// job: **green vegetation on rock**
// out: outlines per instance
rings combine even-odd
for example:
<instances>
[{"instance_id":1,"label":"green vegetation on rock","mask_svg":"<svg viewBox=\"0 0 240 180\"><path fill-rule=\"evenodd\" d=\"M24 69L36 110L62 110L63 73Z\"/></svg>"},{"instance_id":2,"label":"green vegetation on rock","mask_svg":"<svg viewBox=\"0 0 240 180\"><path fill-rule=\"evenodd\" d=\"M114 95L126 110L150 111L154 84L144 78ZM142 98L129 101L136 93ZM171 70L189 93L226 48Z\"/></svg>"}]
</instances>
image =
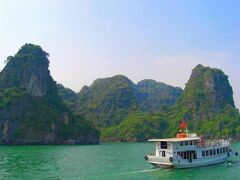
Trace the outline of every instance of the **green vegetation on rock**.
<instances>
[{"instance_id":1,"label":"green vegetation on rock","mask_svg":"<svg viewBox=\"0 0 240 180\"><path fill-rule=\"evenodd\" d=\"M189 129L202 135L214 137L231 137L238 138L240 131L240 119L239 112L235 107L233 99L233 92L227 76L221 70L199 65L194 68L191 76L183 92L180 88L169 86L163 83L159 83L153 80L143 80L136 84L131 81L125 76L119 75L110 78L98 79L90 87L84 86L77 96L77 101L70 100L61 95L65 101L77 103L76 112L80 113L89 121L95 124L101 132L101 141L145 141L149 138L160 137L173 137L178 132L179 124L183 119L187 121Z\"/></svg>"},{"instance_id":2,"label":"green vegetation on rock","mask_svg":"<svg viewBox=\"0 0 240 180\"><path fill-rule=\"evenodd\" d=\"M150 138L158 138L175 136L178 130L179 124L183 119L188 123L189 129L202 135L213 137L228 137L239 138L240 128L240 117L239 112L235 107L233 99L233 92L227 76L221 70L199 65L194 68L191 76L184 90L151 80L143 80L136 84L123 75L119 75L108 78L98 79L90 86L84 86L78 94L70 89L56 83L52 78L48 69L49 64L48 53L42 50L40 46L30 44L26 44L20 49L16 55L7 57L5 68L0 73L0 144L62 144L69 143L86 144L97 143L101 132L101 141L145 141Z\"/></svg>"},{"instance_id":3,"label":"green vegetation on rock","mask_svg":"<svg viewBox=\"0 0 240 180\"><path fill-rule=\"evenodd\" d=\"M173 87L165 84L164 83L160 83L153 80L143 80L136 84L137 94L137 99L141 110L145 112L161 112L165 106L170 107L175 104L177 100L178 100L182 93L182 89L177 87Z\"/></svg>"},{"instance_id":4,"label":"green vegetation on rock","mask_svg":"<svg viewBox=\"0 0 240 180\"><path fill-rule=\"evenodd\" d=\"M162 83L158 83L152 80L144 80L136 84L135 84L126 77L122 75L118 75L113 77L101 79L97 79L90 87L84 86L78 95L78 102L77 111L82 114L90 121L95 123L97 127L102 128L112 127L120 124L127 116L133 112L137 111L149 113L155 112L159 112L167 106L168 107L174 104L180 96L182 92L181 88L176 88Z\"/></svg>"},{"instance_id":5,"label":"green vegetation on rock","mask_svg":"<svg viewBox=\"0 0 240 180\"><path fill-rule=\"evenodd\" d=\"M70 141L78 144L97 143L99 138L99 133L90 122L85 120L84 118L75 116L65 104L57 93L57 88L56 83L52 78L48 69L49 63L48 54L40 48L42 47L31 44L23 45L16 55L7 58L6 65L0 74L0 122L1 126L0 131L0 144L66 144Z\"/></svg>"},{"instance_id":6,"label":"green vegetation on rock","mask_svg":"<svg viewBox=\"0 0 240 180\"><path fill-rule=\"evenodd\" d=\"M89 121L94 122L97 127L109 127L117 125L132 111L138 110L138 107L135 95L135 87L133 83L126 77L121 75L118 75L111 78L98 79L89 87L84 86L78 95L78 112L84 115Z\"/></svg>"},{"instance_id":7,"label":"green vegetation on rock","mask_svg":"<svg viewBox=\"0 0 240 180\"><path fill-rule=\"evenodd\" d=\"M191 76L182 95L179 100L173 108L171 112L171 116L169 118L169 128L167 132L172 135L176 132L178 125L179 121L183 119L187 121L189 125L189 129L201 134L209 136L216 137L224 136L229 137L229 136L234 137L238 136L240 124L240 120L239 111L235 107L233 99L233 92L227 76L220 70L202 66L203 65L199 65L194 68Z\"/></svg>"},{"instance_id":8,"label":"green vegetation on rock","mask_svg":"<svg viewBox=\"0 0 240 180\"><path fill-rule=\"evenodd\" d=\"M77 94L72 90L63 86L62 84L57 84L58 94L69 108L70 108L74 111L76 110L77 96Z\"/></svg>"},{"instance_id":9,"label":"green vegetation on rock","mask_svg":"<svg viewBox=\"0 0 240 180\"><path fill-rule=\"evenodd\" d=\"M148 139L155 138L163 137L167 129L167 117L161 114L152 114L140 112L134 112L130 114L129 114L120 124L114 127L106 128L101 129L101 137L103 141L113 141L132 142L147 141Z\"/></svg>"}]
</instances>

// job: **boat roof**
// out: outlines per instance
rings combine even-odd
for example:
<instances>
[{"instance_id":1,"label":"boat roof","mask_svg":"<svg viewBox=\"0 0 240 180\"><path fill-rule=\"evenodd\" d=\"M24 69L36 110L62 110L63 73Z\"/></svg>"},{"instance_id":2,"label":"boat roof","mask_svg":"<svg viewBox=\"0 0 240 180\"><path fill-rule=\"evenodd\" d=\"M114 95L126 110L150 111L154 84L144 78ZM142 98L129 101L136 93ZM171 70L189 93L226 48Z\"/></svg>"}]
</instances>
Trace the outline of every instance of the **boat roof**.
<instances>
[{"instance_id":1,"label":"boat roof","mask_svg":"<svg viewBox=\"0 0 240 180\"><path fill-rule=\"evenodd\" d=\"M160 139L151 139L147 141L150 142L162 142L160 141L169 142L179 142L193 140L198 140L201 138L199 137L188 137L184 138L174 138Z\"/></svg>"}]
</instances>

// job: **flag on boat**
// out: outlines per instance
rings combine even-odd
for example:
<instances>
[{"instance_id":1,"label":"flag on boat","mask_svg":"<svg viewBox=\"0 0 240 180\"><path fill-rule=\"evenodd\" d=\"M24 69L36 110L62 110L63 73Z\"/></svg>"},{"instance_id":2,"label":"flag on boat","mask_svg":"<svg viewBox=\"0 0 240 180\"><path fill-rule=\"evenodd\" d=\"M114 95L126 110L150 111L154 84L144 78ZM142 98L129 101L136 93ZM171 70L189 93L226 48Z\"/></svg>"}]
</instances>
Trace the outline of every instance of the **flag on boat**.
<instances>
[{"instance_id":1,"label":"flag on boat","mask_svg":"<svg viewBox=\"0 0 240 180\"><path fill-rule=\"evenodd\" d=\"M187 123L184 121L182 121L180 125L181 130L182 129L186 129L187 127Z\"/></svg>"}]
</instances>

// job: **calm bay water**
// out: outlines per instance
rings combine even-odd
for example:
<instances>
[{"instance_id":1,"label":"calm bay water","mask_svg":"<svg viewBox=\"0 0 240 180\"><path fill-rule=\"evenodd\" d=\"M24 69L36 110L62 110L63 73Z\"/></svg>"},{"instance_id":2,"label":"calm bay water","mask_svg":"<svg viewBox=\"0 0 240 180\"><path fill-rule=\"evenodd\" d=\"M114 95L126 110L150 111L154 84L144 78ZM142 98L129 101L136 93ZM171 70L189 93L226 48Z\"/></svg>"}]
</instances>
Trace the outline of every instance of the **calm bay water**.
<instances>
[{"instance_id":1,"label":"calm bay water","mask_svg":"<svg viewBox=\"0 0 240 180\"><path fill-rule=\"evenodd\" d=\"M0 146L0 178L3 179L197 179L202 180L211 179L240 179L240 161L239 157L232 162L227 162L222 164L204 167L190 169L176 170L165 170L155 169L144 160L144 155L154 150L154 145L146 143L103 143L99 145L85 146ZM240 152L240 143L236 143L232 146Z\"/></svg>"}]
</instances>

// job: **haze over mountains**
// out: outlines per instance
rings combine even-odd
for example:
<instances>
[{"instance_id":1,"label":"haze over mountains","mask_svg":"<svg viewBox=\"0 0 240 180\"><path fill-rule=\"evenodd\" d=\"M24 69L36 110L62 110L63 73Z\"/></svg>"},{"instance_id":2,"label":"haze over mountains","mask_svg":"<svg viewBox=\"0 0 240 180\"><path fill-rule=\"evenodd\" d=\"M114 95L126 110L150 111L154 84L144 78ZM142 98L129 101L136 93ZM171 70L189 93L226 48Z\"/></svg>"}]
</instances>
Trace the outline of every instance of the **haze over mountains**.
<instances>
[{"instance_id":1,"label":"haze over mountains","mask_svg":"<svg viewBox=\"0 0 240 180\"><path fill-rule=\"evenodd\" d=\"M174 136L178 129L178 124L184 118L189 124L190 129L199 133L211 136L228 136L237 137L240 132L240 124L239 111L235 107L232 88L225 73L218 69L198 65L194 68L184 91L180 88L170 86L163 83L159 83L153 80L143 80L135 84L126 77L122 75L118 75L110 78L98 79L89 87L85 86L79 93L75 94L76 98L74 103L66 98L68 92L71 98L73 91L66 90L65 99L66 104L75 104L74 109L79 113L86 117L89 121L93 122L101 131L101 139L105 141L143 141L153 137L161 137ZM62 88L61 92L64 92Z\"/></svg>"},{"instance_id":2,"label":"haze over mountains","mask_svg":"<svg viewBox=\"0 0 240 180\"><path fill-rule=\"evenodd\" d=\"M125 76L121 75L96 80L89 86L84 86L79 93L77 93L55 82L51 76L48 67L49 65L48 54L39 46L31 44L26 44L13 56L9 56L6 61L6 65L0 75L0 144L66 144L70 143L79 144L91 144L98 143L99 139L103 141L145 141L150 138L157 138L174 136L178 129L179 122L183 119L188 123L190 130L206 136L217 137L228 137L239 138L240 130L240 118L239 111L235 107L232 88L227 77L222 70L198 65L193 70L190 78L184 90L180 88L171 86L149 79L140 81L136 84Z\"/></svg>"},{"instance_id":3,"label":"haze over mountains","mask_svg":"<svg viewBox=\"0 0 240 180\"><path fill-rule=\"evenodd\" d=\"M41 1L37 3L15 3L7 1L1 1L0 11L5 18L2 22L2 38L0 46L0 70L4 67L4 61L8 55L14 54L19 47L26 42L38 43L50 53L50 70L54 79L77 92L85 85L90 85L96 78L109 77L118 74L124 74L135 83L143 79L153 79L157 81L184 88L192 69L198 64L222 69L229 77L230 82L234 90L235 105L240 109L240 78L239 71L240 63L239 59L240 55L239 22L239 13L240 1L224 1L217 4L210 1L203 0L197 3L176 1L156 1L149 3L148 1L132 2L125 0L113 3L94 1L73 1L52 1L48 3ZM14 26L20 22L21 26L16 32ZM16 9L23 13L16 13ZM59 37L63 38L59 44ZM193 11L188 11L190 6Z\"/></svg>"}]
</instances>

